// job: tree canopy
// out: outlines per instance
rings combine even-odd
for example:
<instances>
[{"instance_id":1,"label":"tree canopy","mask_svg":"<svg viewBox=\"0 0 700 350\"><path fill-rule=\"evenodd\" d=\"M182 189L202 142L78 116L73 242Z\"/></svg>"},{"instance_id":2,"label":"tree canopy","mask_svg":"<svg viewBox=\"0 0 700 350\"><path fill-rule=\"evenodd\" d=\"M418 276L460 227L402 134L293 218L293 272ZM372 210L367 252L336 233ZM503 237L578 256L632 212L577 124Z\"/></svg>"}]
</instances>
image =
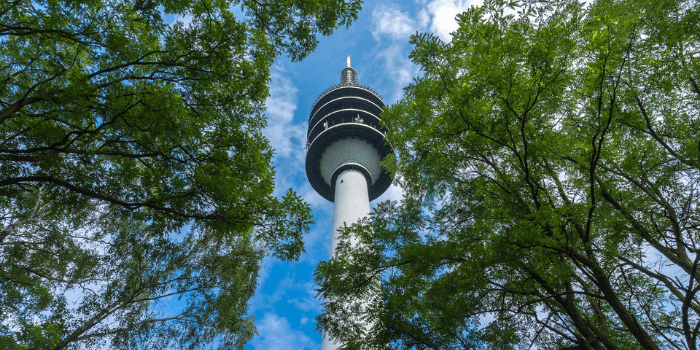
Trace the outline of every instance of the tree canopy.
<instances>
[{"instance_id":1,"label":"tree canopy","mask_svg":"<svg viewBox=\"0 0 700 350\"><path fill-rule=\"evenodd\" d=\"M397 153L385 162L405 191L405 201L379 204L371 221L348 230L336 258L320 265L315 274L327 309L319 318L320 326L346 342L347 348L444 349L697 349L700 326L700 206L700 89L697 82L700 69L700 3L681 0L601 0L586 4L568 0L522 1L489 0L457 16L459 27L448 44L431 34L414 34L411 58L423 71L405 90L405 97L382 113L388 130L387 139ZM373 306L366 313L344 305L343 300L369 297ZM353 250L346 240L355 233L363 243ZM364 322L373 326L367 331L359 325Z\"/></svg>"},{"instance_id":2,"label":"tree canopy","mask_svg":"<svg viewBox=\"0 0 700 350\"><path fill-rule=\"evenodd\" d=\"M256 332L252 318L246 314L247 303L255 288L262 257L269 253L286 260L298 258L303 250L302 236L311 223L309 206L291 190L281 198L273 197L274 173L271 163L273 152L261 131L267 123L263 114L271 63L282 53L297 61L315 49L318 36L355 21L361 2L357 0L270 1L88 0L14 0L0 2L0 298L0 348L38 349L87 348L193 348L207 345L240 349Z\"/></svg>"}]
</instances>

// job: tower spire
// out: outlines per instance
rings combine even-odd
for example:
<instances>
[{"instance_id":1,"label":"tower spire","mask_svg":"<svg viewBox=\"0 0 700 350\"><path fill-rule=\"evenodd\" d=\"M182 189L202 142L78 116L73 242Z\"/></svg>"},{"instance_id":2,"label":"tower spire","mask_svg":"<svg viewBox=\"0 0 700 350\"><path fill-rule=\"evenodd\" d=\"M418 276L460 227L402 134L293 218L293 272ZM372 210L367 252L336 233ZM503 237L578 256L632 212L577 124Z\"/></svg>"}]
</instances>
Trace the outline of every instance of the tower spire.
<instances>
[{"instance_id":1,"label":"tower spire","mask_svg":"<svg viewBox=\"0 0 700 350\"><path fill-rule=\"evenodd\" d=\"M341 74L341 85L356 85L357 83L356 74L355 70L351 66L351 56L347 54L346 59L346 68L344 68Z\"/></svg>"}]
</instances>

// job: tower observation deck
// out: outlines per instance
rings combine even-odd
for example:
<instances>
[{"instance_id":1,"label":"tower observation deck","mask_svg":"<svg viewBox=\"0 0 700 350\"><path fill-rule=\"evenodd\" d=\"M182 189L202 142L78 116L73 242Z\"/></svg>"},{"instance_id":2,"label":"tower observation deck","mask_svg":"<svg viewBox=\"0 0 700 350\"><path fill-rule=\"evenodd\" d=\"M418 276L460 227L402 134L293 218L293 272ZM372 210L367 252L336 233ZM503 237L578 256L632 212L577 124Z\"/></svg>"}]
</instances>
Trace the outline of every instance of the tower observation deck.
<instances>
[{"instance_id":1,"label":"tower observation deck","mask_svg":"<svg viewBox=\"0 0 700 350\"><path fill-rule=\"evenodd\" d=\"M348 55L346 68L342 70L340 84L329 87L315 101L309 116L309 122L306 164L306 174L312 186L321 196L334 203L330 257L334 257L340 230L344 226L349 226L368 216L370 212L369 202L379 197L392 183L391 177L380 167L380 161L393 151L384 141L386 130L381 126L380 117L384 104L380 95L369 87L358 83L355 70L350 66L350 59ZM335 350L341 344L324 333L321 350ZM358 244L355 238L351 237L350 243L354 246Z\"/></svg>"},{"instance_id":2,"label":"tower observation deck","mask_svg":"<svg viewBox=\"0 0 700 350\"><path fill-rule=\"evenodd\" d=\"M309 116L309 122L306 164L306 174L313 188L323 197L332 202L335 202L335 181L340 173L347 169L355 169L363 173L367 181L369 200L373 200L380 196L391 184L391 177L379 166L379 161L393 151L384 142L385 129L380 125L380 114L385 106L379 93L367 86L357 83L355 70L351 67L348 55L347 67L342 71L340 84L329 87L315 101Z\"/></svg>"}]
</instances>

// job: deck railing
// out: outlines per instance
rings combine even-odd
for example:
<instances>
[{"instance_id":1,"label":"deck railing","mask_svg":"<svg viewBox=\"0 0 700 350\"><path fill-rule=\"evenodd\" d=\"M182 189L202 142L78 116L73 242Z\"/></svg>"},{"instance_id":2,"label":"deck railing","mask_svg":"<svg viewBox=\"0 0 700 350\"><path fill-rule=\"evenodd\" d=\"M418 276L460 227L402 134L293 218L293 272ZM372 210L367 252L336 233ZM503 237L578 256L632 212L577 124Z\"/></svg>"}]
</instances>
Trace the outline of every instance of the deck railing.
<instances>
[{"instance_id":1,"label":"deck railing","mask_svg":"<svg viewBox=\"0 0 700 350\"><path fill-rule=\"evenodd\" d=\"M344 87L352 86L354 87L358 87L366 90L376 95L383 103L383 99L381 95L376 91L370 87L362 84L356 83L345 83L343 84L339 84L331 86L323 91L314 101L312 105L313 106L315 106L318 101L324 96L332 91Z\"/></svg>"}]
</instances>

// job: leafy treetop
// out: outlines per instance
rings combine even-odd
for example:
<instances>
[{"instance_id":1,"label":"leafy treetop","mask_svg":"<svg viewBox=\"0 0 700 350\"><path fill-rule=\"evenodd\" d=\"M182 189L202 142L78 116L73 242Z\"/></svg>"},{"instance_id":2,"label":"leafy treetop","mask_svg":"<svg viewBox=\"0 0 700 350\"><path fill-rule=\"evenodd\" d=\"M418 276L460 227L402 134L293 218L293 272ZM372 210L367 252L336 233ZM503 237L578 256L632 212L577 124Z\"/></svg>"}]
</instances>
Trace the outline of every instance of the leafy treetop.
<instances>
[{"instance_id":1,"label":"leafy treetop","mask_svg":"<svg viewBox=\"0 0 700 350\"><path fill-rule=\"evenodd\" d=\"M405 97L381 115L396 155L385 161L407 193L405 201L379 205L371 221L347 231L363 241L359 250L342 243L336 259L320 264L316 276L327 309L319 319L321 327L345 342L346 348L447 349L485 348L500 349L696 349L700 327L699 213L700 179L700 89L697 82L700 65L700 8L697 1L668 0L656 1L599 0L585 5L575 1L489 1L457 16L459 27L448 44L428 33L411 37L415 48L410 57L424 72L405 89ZM373 307L363 313L344 300L369 297Z\"/></svg>"},{"instance_id":2,"label":"leafy treetop","mask_svg":"<svg viewBox=\"0 0 700 350\"><path fill-rule=\"evenodd\" d=\"M254 335L254 323L246 314L247 302L254 290L261 259L268 252L282 259L297 259L303 250L302 235L310 225L310 207L291 191L281 198L273 197L274 173L271 163L273 151L261 133L267 122L262 114L271 64L282 52L299 61L316 47L318 34L326 35L356 19L361 2L356 0L269 1L93 0L13 0L0 2L0 213L0 348L32 348L103 347L108 341L116 348L194 348L216 343L222 348L240 348Z\"/></svg>"}]
</instances>

